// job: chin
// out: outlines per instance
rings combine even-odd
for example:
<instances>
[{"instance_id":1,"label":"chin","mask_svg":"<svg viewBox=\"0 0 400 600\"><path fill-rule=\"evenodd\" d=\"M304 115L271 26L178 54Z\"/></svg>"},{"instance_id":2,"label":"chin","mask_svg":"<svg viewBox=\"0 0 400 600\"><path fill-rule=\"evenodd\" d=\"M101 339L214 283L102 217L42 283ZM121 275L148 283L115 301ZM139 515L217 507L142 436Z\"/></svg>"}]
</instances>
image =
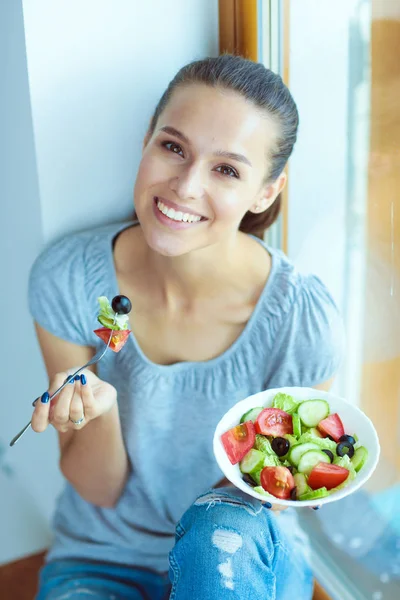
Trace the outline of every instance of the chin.
<instances>
[{"instance_id":1,"label":"chin","mask_svg":"<svg viewBox=\"0 0 400 600\"><path fill-rule=\"evenodd\" d=\"M156 231L156 228L141 227L148 246L155 252L166 257L177 257L189 253L194 248L188 248L188 244L181 240L179 240L177 235L165 234L159 231Z\"/></svg>"}]
</instances>

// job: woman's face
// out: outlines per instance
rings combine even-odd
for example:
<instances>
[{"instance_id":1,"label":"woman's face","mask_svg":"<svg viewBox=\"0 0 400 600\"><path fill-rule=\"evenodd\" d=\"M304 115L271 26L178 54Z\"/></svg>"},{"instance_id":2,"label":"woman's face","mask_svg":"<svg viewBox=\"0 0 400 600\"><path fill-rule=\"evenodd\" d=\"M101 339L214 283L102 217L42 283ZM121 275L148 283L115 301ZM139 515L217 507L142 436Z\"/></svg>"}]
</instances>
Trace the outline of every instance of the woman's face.
<instances>
[{"instance_id":1,"label":"woman's face","mask_svg":"<svg viewBox=\"0 0 400 600\"><path fill-rule=\"evenodd\" d=\"M135 186L134 195L135 208L146 240L152 249L166 256L177 256L203 248L229 241L237 232L242 218L247 211L261 212L270 206L284 184L284 175L272 184L265 185L265 176L270 166L267 158L276 140L277 128L275 122L238 94L197 84L191 84L175 90L167 106L159 118L152 136L146 140Z\"/></svg>"}]
</instances>

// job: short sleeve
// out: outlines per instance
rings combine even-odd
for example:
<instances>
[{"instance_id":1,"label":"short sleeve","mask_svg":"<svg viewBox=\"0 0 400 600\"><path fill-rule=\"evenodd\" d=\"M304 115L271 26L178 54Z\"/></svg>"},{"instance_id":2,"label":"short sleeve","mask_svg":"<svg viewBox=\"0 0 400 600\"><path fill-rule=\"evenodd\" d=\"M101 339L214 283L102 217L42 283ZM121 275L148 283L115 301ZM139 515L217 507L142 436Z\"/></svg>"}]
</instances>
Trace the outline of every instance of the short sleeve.
<instances>
[{"instance_id":1,"label":"short sleeve","mask_svg":"<svg viewBox=\"0 0 400 600\"><path fill-rule=\"evenodd\" d=\"M80 345L89 345L88 337L88 303L86 295L85 256L87 241L84 237L78 234L72 234L46 248L38 257L31 268L28 289L28 303L31 316L42 327L54 335L67 341Z\"/></svg>"},{"instance_id":2,"label":"short sleeve","mask_svg":"<svg viewBox=\"0 0 400 600\"><path fill-rule=\"evenodd\" d=\"M293 380L292 385L311 387L322 383L332 378L338 372L344 356L345 341L343 320L335 303L327 288L318 277L311 275L300 278L300 284L296 298L290 326L290 361Z\"/></svg>"}]
</instances>

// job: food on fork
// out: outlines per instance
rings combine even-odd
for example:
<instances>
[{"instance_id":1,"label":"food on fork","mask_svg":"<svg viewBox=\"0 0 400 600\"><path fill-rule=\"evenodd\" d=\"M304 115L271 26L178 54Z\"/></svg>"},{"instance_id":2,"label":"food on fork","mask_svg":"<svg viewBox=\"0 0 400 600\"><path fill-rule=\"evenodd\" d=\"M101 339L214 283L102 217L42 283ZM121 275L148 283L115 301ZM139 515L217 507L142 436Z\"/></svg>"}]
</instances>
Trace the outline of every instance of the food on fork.
<instances>
[{"instance_id":1,"label":"food on fork","mask_svg":"<svg viewBox=\"0 0 400 600\"><path fill-rule=\"evenodd\" d=\"M98 318L99 323L104 326L93 331L94 333L107 344L111 335L110 349L117 353L120 351L125 344L131 331L129 328L129 319L128 315L132 307L130 299L123 295L118 295L113 298L111 304L106 296L102 296L98 298L100 308Z\"/></svg>"}]
</instances>

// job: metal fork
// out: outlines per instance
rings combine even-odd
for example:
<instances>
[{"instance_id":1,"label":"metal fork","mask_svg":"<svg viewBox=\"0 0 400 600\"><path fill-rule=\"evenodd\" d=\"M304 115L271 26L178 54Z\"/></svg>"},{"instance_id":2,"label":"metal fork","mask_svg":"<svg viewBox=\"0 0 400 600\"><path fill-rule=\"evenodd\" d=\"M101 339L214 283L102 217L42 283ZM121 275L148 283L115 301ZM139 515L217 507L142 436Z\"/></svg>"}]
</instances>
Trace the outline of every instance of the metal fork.
<instances>
[{"instance_id":1,"label":"metal fork","mask_svg":"<svg viewBox=\"0 0 400 600\"><path fill-rule=\"evenodd\" d=\"M64 388L77 375L86 368L99 362L104 356L108 349L110 345L113 334L113 330L111 330L109 338L105 348L100 352L96 355L84 365L78 369L66 379L62 385L51 395L49 401L51 402ZM14 446L18 441L31 426L32 421L29 422L11 441L9 445ZM115 318L114 318L114 325L116 320ZM32 404L35 405L36 401Z\"/></svg>"}]
</instances>

